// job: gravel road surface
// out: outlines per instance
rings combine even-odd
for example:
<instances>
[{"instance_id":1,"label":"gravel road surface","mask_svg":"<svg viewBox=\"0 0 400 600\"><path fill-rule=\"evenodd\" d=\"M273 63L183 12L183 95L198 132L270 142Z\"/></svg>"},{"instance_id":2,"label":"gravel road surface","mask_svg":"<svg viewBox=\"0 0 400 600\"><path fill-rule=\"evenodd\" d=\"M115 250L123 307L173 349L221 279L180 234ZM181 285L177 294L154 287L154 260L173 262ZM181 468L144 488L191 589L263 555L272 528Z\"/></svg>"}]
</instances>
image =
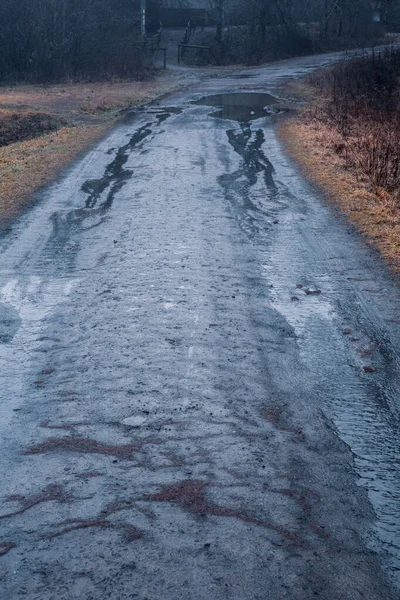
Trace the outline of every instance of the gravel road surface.
<instances>
[{"instance_id":1,"label":"gravel road surface","mask_svg":"<svg viewBox=\"0 0 400 600\"><path fill-rule=\"evenodd\" d=\"M0 598L6 600L269 600L352 599L385 600L400 598L399 354L400 344L399 289L375 253L304 180L285 155L274 132L282 105L275 97L281 84L331 60L327 56L297 59L208 80L127 116L124 122L39 197L37 203L0 241L0 470Z\"/></svg>"}]
</instances>

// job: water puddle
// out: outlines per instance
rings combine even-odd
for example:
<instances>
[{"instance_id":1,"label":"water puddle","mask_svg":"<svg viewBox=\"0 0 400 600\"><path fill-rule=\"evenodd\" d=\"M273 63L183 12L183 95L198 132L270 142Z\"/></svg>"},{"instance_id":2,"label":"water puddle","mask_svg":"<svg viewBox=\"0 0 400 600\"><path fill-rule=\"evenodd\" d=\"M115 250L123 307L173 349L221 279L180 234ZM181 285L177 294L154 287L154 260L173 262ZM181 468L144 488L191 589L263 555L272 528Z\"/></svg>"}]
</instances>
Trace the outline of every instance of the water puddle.
<instances>
[{"instance_id":1,"label":"water puddle","mask_svg":"<svg viewBox=\"0 0 400 600\"><path fill-rule=\"evenodd\" d=\"M231 93L212 95L204 97L194 102L195 104L215 107L219 110L210 114L213 117L238 121L244 123L274 114L278 112L277 104L280 101L272 95L264 93L248 93Z\"/></svg>"},{"instance_id":2,"label":"water puddle","mask_svg":"<svg viewBox=\"0 0 400 600\"><path fill-rule=\"evenodd\" d=\"M275 171L273 165L264 152L263 147L265 140L265 135L262 128L252 129L251 124L242 122L238 127L226 130L229 145L240 159L237 170L232 169L216 178L223 190L225 198L228 202L234 215L240 226L251 239L256 234L262 236L270 231L272 214L270 210L272 201L274 210L276 210L275 198L279 192L274 177Z\"/></svg>"},{"instance_id":3,"label":"water puddle","mask_svg":"<svg viewBox=\"0 0 400 600\"><path fill-rule=\"evenodd\" d=\"M324 414L332 422L339 437L351 449L354 459L354 466L358 476L357 484L365 488L376 517L371 535L367 538L369 547L383 556L388 575L400 590L400 442L397 423L388 407L394 404L392 397L398 398L397 363L383 339L374 334L373 323L353 331L356 336L354 343L337 324L343 321L343 315L339 313L331 294L344 286L327 276L317 278L323 289L322 295L308 294L305 288L296 289L297 302L293 303L289 291L300 265L284 237L277 242L282 249L286 246L287 257L282 260L282 250L276 253L277 261L269 255L264 266L266 280L271 284L270 295L274 307L294 329L303 361ZM382 367L374 374L365 374L362 368L363 361L357 362L358 352L355 340L360 340L360 346L369 349L377 339L373 358ZM364 322L359 314L359 323Z\"/></svg>"},{"instance_id":4,"label":"water puddle","mask_svg":"<svg viewBox=\"0 0 400 600\"><path fill-rule=\"evenodd\" d=\"M104 192L108 192L106 198L102 204L102 208L107 209L112 206L115 195L133 175L133 170L124 168L131 152L152 133L152 123L147 123L136 131L130 138L129 142L118 149L114 159L106 168L103 176L99 179L87 180L82 186L82 191L88 195L85 204L85 209L93 209L97 204Z\"/></svg>"},{"instance_id":5,"label":"water puddle","mask_svg":"<svg viewBox=\"0 0 400 600\"><path fill-rule=\"evenodd\" d=\"M246 79L255 78L256 76L256 74L236 74L231 77L234 79Z\"/></svg>"}]
</instances>

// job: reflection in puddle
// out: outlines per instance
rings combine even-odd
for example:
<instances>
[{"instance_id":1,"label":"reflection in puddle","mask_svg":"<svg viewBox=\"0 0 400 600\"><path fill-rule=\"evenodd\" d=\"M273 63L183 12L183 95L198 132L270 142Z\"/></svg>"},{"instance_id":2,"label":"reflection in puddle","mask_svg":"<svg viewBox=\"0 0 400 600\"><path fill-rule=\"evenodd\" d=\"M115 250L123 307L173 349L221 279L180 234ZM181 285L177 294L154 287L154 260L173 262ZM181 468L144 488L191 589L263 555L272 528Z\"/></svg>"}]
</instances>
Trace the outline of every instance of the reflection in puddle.
<instances>
[{"instance_id":1,"label":"reflection in puddle","mask_svg":"<svg viewBox=\"0 0 400 600\"><path fill-rule=\"evenodd\" d=\"M136 131L130 138L129 142L119 148L114 159L106 168L104 174L101 178L86 181L81 188L88 196L85 203L85 209L92 209L97 205L99 200L104 192L108 191L107 196L102 205L103 209L108 209L112 206L115 195L133 175L133 171L124 168L130 154L134 148L152 134L152 123L147 123Z\"/></svg>"},{"instance_id":2,"label":"reflection in puddle","mask_svg":"<svg viewBox=\"0 0 400 600\"><path fill-rule=\"evenodd\" d=\"M274 178L274 167L263 150L265 139L264 131L260 128L253 130L249 123L241 123L239 127L226 131L229 143L235 152L241 159L236 170L227 172L219 176L217 180L224 191L224 195L240 225L247 235L252 238L256 235L262 236L269 231L271 224L270 200L274 202L274 210L276 210L275 200L278 193L277 185Z\"/></svg>"},{"instance_id":3,"label":"reflection in puddle","mask_svg":"<svg viewBox=\"0 0 400 600\"><path fill-rule=\"evenodd\" d=\"M277 107L278 99L269 94L263 93L227 93L207 96L195 102L195 104L215 107L221 109L209 115L216 118L220 118L234 120L241 122L247 122L267 116L278 112Z\"/></svg>"}]
</instances>

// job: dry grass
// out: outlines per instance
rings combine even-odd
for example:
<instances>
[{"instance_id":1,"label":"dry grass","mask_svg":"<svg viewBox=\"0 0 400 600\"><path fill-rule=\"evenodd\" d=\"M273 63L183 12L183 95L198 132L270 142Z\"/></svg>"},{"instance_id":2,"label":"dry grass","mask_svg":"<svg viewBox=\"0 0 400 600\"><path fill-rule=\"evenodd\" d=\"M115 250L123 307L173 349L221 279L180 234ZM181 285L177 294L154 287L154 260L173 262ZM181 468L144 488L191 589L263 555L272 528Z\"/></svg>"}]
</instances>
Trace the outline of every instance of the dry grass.
<instances>
[{"instance_id":1,"label":"dry grass","mask_svg":"<svg viewBox=\"0 0 400 600\"><path fill-rule=\"evenodd\" d=\"M23 111L13 112L0 110L0 147L8 145L16 142L34 138L47 133L53 132L66 124L47 113L43 113Z\"/></svg>"},{"instance_id":2,"label":"dry grass","mask_svg":"<svg viewBox=\"0 0 400 600\"><path fill-rule=\"evenodd\" d=\"M79 122L86 119L88 114L101 118L100 113L107 111L114 111L133 106L137 106L173 89L177 81L166 77L160 77L149 81L135 82L82 83L58 84L49 86L41 85L26 85L5 87L0 87L0 108L28 110L46 112L60 116L71 122L75 117Z\"/></svg>"},{"instance_id":3,"label":"dry grass","mask_svg":"<svg viewBox=\"0 0 400 600\"><path fill-rule=\"evenodd\" d=\"M0 148L0 226L5 227L28 206L35 191L54 179L64 167L92 144L101 138L115 123L122 109L139 106L181 86L183 81L178 77L161 76L151 81L140 82L77 84L66 85L62 84L49 86L27 85L8 87L0 87L0 119L7 119L12 115L23 116L37 112L48 115L67 124L56 131L33 139L16 142Z\"/></svg>"},{"instance_id":4,"label":"dry grass","mask_svg":"<svg viewBox=\"0 0 400 600\"><path fill-rule=\"evenodd\" d=\"M65 127L54 133L45 135L35 139L16 143L0 148L0 223L4 226L12 219L20 214L28 205L35 191L53 179L59 171L74 159L78 154L92 143L100 138L106 132L108 124L76 127Z\"/></svg>"},{"instance_id":5,"label":"dry grass","mask_svg":"<svg viewBox=\"0 0 400 600\"><path fill-rule=\"evenodd\" d=\"M318 100L313 100L311 107L304 108L293 117L282 122L279 131L280 137L292 157L300 166L306 175L325 192L330 200L336 203L367 240L375 246L386 260L396 271L400 271L400 215L396 205L396 198L381 188L373 189L367 177L357 168L349 168L342 152L343 141L339 132L332 126L315 116Z\"/></svg>"}]
</instances>

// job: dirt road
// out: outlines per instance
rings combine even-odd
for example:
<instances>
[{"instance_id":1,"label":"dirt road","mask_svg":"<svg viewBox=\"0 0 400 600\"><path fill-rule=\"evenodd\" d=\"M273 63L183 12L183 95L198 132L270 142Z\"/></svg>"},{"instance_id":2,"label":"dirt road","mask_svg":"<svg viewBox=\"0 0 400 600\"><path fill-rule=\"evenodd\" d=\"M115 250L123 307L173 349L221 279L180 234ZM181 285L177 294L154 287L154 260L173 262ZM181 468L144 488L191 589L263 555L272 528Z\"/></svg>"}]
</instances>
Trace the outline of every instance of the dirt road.
<instances>
[{"instance_id":1,"label":"dirt road","mask_svg":"<svg viewBox=\"0 0 400 600\"><path fill-rule=\"evenodd\" d=\"M377 256L309 187L283 153L273 130L280 104L268 96L282 83L328 61L329 57L294 60L207 82L132 115L40 198L39 202L1 241L0 303L1 447L0 598L39 600L167 600L394 599L400 597L399 369L400 319L397 288ZM230 101L223 98L201 99L230 92L240 94Z\"/></svg>"}]
</instances>

